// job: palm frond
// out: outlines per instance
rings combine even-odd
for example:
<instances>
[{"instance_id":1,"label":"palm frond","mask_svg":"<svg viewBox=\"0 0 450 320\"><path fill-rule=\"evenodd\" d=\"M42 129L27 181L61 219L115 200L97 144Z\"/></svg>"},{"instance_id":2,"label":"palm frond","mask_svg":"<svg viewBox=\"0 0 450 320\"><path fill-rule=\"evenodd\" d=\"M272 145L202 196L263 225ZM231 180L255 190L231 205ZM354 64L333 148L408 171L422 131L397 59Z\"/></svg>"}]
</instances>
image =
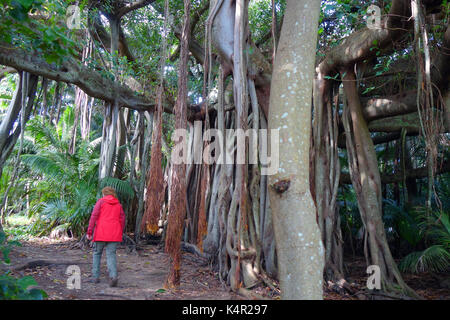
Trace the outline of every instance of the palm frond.
<instances>
[{"instance_id":1,"label":"palm frond","mask_svg":"<svg viewBox=\"0 0 450 320\"><path fill-rule=\"evenodd\" d=\"M41 213L41 217L45 219L52 220L63 220L65 217L68 211L68 206L66 201L61 199L57 199L57 200L50 201L45 204L43 209Z\"/></svg>"},{"instance_id":2,"label":"palm frond","mask_svg":"<svg viewBox=\"0 0 450 320\"><path fill-rule=\"evenodd\" d=\"M104 177L100 182L98 187L103 188L107 186L113 187L115 189L118 196L122 201L131 200L134 196L134 192L131 185L129 181L127 179L126 181L111 177Z\"/></svg>"},{"instance_id":3,"label":"palm frond","mask_svg":"<svg viewBox=\"0 0 450 320\"><path fill-rule=\"evenodd\" d=\"M450 266L450 253L441 245L434 245L424 250L419 252L413 252L408 255L400 262L399 267L401 271L405 272L409 272L416 273L428 271L439 272L443 272L449 270Z\"/></svg>"},{"instance_id":4,"label":"palm frond","mask_svg":"<svg viewBox=\"0 0 450 320\"><path fill-rule=\"evenodd\" d=\"M47 123L43 123L37 118L31 120L27 128L35 139L35 143L42 149L52 149L60 151L63 151L67 149L67 143L63 142L55 129L51 124Z\"/></svg>"},{"instance_id":5,"label":"palm frond","mask_svg":"<svg viewBox=\"0 0 450 320\"><path fill-rule=\"evenodd\" d=\"M66 179L66 174L65 172L58 162L51 158L47 156L37 154L39 155L22 155L21 158L23 162L27 165L34 171L45 176L50 179L59 181L62 179Z\"/></svg>"}]
</instances>

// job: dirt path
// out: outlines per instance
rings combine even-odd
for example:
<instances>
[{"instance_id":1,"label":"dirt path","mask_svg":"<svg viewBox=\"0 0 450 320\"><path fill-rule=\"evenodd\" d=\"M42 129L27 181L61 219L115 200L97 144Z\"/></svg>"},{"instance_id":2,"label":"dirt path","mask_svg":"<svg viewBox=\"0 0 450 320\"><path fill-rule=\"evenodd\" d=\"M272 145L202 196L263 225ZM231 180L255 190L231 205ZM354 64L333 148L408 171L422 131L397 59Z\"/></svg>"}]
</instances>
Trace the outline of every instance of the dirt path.
<instances>
[{"instance_id":1,"label":"dirt path","mask_svg":"<svg viewBox=\"0 0 450 320\"><path fill-rule=\"evenodd\" d=\"M168 271L168 256L155 246L145 246L138 253L127 253L125 247L119 246L117 253L119 279L118 288L109 288L105 251L102 257L100 284L88 283L91 274L92 260L92 249L82 250L78 248L72 249L70 248L74 241L57 241L44 238L22 242L22 247L15 247L10 254L11 262L10 268L14 269L22 267L29 262L39 260L62 263L57 265L37 266L14 271L13 276L19 276L30 275L34 277L41 288L47 292L49 300L68 299L94 299L98 300L109 299L130 299L134 300L151 299L242 299L220 283L217 277L202 260L190 253L183 253L182 275L180 289L175 291L167 291L162 289ZM69 264L78 265L81 270L81 289L67 289L67 280L69 276L65 274L67 268Z\"/></svg>"},{"instance_id":2,"label":"dirt path","mask_svg":"<svg viewBox=\"0 0 450 320\"><path fill-rule=\"evenodd\" d=\"M175 291L167 291L162 288L169 268L168 256L156 246L146 245L138 253L127 253L124 246L119 246L117 254L119 281L117 288L109 288L105 251L102 258L100 284L88 283L91 274L92 260L92 249L70 249L77 242L73 240L53 240L46 238L37 238L27 241L23 241L21 247L14 247L10 254L11 264L8 268L14 270L12 276L21 276L30 275L35 278L41 288L47 292L49 300L65 300L70 299L93 300L109 300L114 299L129 300L144 300L148 299L163 300L181 299L224 300L243 300L243 297L234 293L219 281L218 277L202 259L190 253L183 253L180 288ZM404 276L405 281L419 294L426 299L433 299L450 300L450 288L442 288L439 281L429 274L413 275L409 274ZM346 263L348 275L347 280L360 290L364 288L367 279L365 263L363 258L353 259ZM80 267L81 273L81 289L68 289L66 270L69 265L76 265ZM359 299L357 296L337 293L324 287L324 300L350 300ZM278 299L279 295L264 286L260 286L254 291L262 296ZM34 266L27 268L20 268L33 261L55 262L59 264ZM6 267L0 265L0 271Z\"/></svg>"}]
</instances>

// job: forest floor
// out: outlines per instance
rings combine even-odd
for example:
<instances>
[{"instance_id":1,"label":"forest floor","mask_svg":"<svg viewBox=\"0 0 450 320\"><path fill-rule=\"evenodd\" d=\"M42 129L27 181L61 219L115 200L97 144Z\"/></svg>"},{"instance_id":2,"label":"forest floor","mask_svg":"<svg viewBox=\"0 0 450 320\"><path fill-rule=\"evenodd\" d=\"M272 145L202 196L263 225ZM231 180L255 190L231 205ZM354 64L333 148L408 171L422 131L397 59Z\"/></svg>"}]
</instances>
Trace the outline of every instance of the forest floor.
<instances>
[{"instance_id":1,"label":"forest floor","mask_svg":"<svg viewBox=\"0 0 450 320\"><path fill-rule=\"evenodd\" d=\"M7 267L13 271L12 276L21 276L30 275L35 278L39 286L47 292L49 300L66 300L70 299L91 300L109 300L113 299L128 300L145 300L149 299L164 300L178 299L225 300L240 300L246 298L233 292L218 280L217 273L213 271L207 262L194 254L183 252L183 259L181 271L181 284L178 290L167 290L163 289L169 265L168 255L156 245L144 245L141 250L128 253L125 246L119 246L117 253L119 279L118 286L114 288L109 287L106 266L106 252L102 258L100 284L89 283L92 263L92 248L82 249L73 245L78 242L74 240L56 240L45 238L32 238L26 241L22 241L22 246L13 248L10 254L11 264ZM422 274L418 275L405 275L405 281L422 296L426 299L450 299L450 290L446 288L441 288L439 280L430 275ZM364 259L356 258L345 265L349 276L347 280L358 290L365 287L366 277ZM81 289L68 289L66 270L69 265L76 265L80 267L81 273ZM275 291L260 284L253 292L270 299L279 299L278 285L274 283ZM357 295L340 294L325 288L325 300L349 300L358 299ZM49 265L44 262L53 263Z\"/></svg>"}]
</instances>

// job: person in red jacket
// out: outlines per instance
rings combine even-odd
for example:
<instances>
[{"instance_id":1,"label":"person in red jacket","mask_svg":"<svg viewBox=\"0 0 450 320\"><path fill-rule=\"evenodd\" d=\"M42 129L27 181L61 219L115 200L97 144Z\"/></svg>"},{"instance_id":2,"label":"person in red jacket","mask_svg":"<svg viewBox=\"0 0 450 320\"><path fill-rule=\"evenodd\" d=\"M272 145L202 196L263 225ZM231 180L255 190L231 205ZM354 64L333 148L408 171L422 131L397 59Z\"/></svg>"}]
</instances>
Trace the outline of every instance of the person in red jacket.
<instances>
[{"instance_id":1,"label":"person in red jacket","mask_svg":"<svg viewBox=\"0 0 450 320\"><path fill-rule=\"evenodd\" d=\"M103 197L97 201L92 212L87 233L87 240L94 240L94 247L92 273L93 283L99 283L100 271L100 263L103 250L106 247L107 263L110 279L110 286L113 287L117 286L117 269L116 252L118 243L122 242L122 237L125 225L125 215L122 206L118 200L114 189L110 187L106 187L102 189Z\"/></svg>"}]
</instances>

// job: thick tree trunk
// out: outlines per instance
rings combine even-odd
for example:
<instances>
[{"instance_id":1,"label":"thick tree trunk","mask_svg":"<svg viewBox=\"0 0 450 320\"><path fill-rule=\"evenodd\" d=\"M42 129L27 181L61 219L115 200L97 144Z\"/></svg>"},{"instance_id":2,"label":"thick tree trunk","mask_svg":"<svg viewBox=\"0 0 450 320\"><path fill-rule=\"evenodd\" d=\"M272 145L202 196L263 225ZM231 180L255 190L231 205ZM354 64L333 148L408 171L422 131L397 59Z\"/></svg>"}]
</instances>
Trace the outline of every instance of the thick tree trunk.
<instances>
[{"instance_id":1,"label":"thick tree trunk","mask_svg":"<svg viewBox=\"0 0 450 320\"><path fill-rule=\"evenodd\" d=\"M324 262L324 251L319 227L316 220L316 212L309 185L309 151L311 132L311 106L318 21L320 9L320 1L288 0L274 67L270 97L269 120L269 129L278 129L280 138L279 145L279 168L277 173L269 177L269 193L274 225L278 259L279 276L283 299L322 299L323 295L322 285ZM271 146L272 153L276 146Z\"/></svg>"},{"instance_id":2,"label":"thick tree trunk","mask_svg":"<svg viewBox=\"0 0 450 320\"><path fill-rule=\"evenodd\" d=\"M364 224L366 236L365 237L365 252L368 265L376 265L380 267L382 285L384 290L394 290L394 279L403 291L414 296L414 292L404 282L390 251L387 241L384 226L382 219L382 204L381 181L375 149L366 123L363 116L361 104L356 86L356 79L353 68L348 68L341 71L345 95L348 102L349 117L344 111L343 117L346 128L347 148L351 178L356 192L361 218ZM351 119L351 123L347 122Z\"/></svg>"}]
</instances>

